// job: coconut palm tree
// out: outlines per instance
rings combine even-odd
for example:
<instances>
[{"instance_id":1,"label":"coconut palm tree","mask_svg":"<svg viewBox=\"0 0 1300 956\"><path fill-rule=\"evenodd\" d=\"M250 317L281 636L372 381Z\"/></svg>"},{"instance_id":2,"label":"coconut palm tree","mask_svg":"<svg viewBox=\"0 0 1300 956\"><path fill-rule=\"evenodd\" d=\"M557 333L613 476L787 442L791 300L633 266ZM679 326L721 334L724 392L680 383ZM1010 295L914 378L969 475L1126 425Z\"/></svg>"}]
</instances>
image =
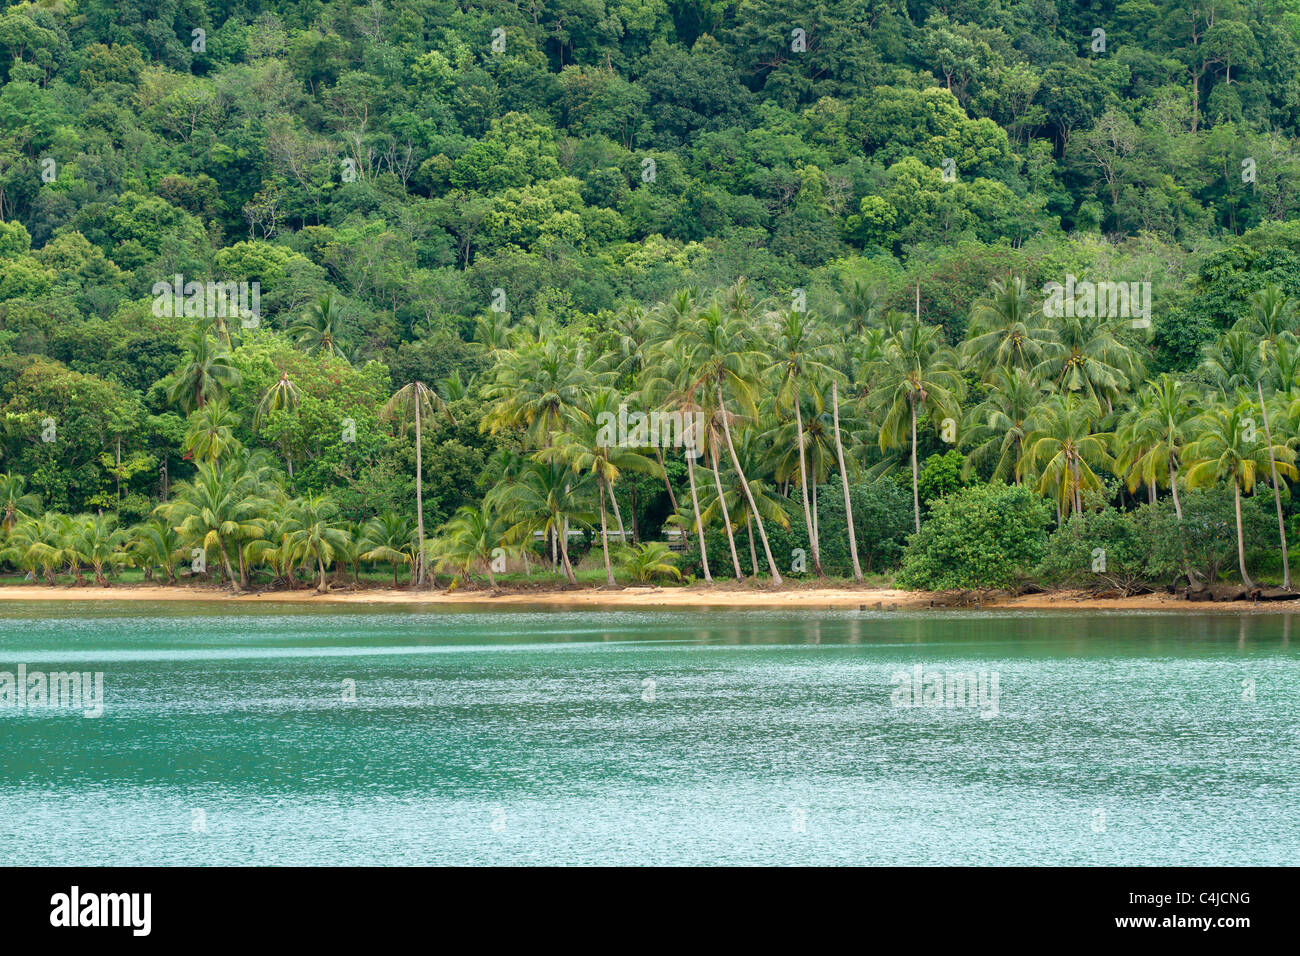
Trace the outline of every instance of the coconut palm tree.
<instances>
[{"instance_id":1,"label":"coconut palm tree","mask_svg":"<svg viewBox=\"0 0 1300 956\"><path fill-rule=\"evenodd\" d=\"M168 584L176 584L176 569L184 554L182 538L171 525L164 521L154 518L133 527L130 532L131 548L135 564L145 570L146 579L152 579L153 569L161 569L166 578Z\"/></svg>"},{"instance_id":2,"label":"coconut palm tree","mask_svg":"<svg viewBox=\"0 0 1300 956\"><path fill-rule=\"evenodd\" d=\"M41 506L39 496L27 490L26 477L10 472L0 474L0 527L7 531L12 530L18 521L35 515Z\"/></svg>"},{"instance_id":3,"label":"coconut palm tree","mask_svg":"<svg viewBox=\"0 0 1300 956\"><path fill-rule=\"evenodd\" d=\"M824 578L820 554L820 545L809 497L809 473L805 443L806 437L802 415L802 379L830 375L833 371L828 363L835 349L830 343L818 340L812 323L806 313L788 310L776 316L778 323L774 363L768 369L776 377L776 410L794 408L796 429L793 439L796 446L799 470L799 484L815 573Z\"/></svg>"},{"instance_id":4,"label":"coconut palm tree","mask_svg":"<svg viewBox=\"0 0 1300 956\"><path fill-rule=\"evenodd\" d=\"M1103 417L1101 407L1095 399L1067 392L1051 397L1034 418L1034 428L1025 438L1025 454L1021 461L1021 472L1031 468L1039 475L1038 490L1041 494L1051 494L1056 500L1059 514L1063 517L1083 509L1083 492L1100 491L1103 485L1094 468L1111 468L1112 461L1108 451L1109 434L1093 432L1093 425Z\"/></svg>"},{"instance_id":5,"label":"coconut palm tree","mask_svg":"<svg viewBox=\"0 0 1300 956\"><path fill-rule=\"evenodd\" d=\"M184 354L167 392L168 402L178 406L187 414L224 394L226 390L238 384L240 377L238 369L232 364L230 351L200 328L190 329L182 338L181 344Z\"/></svg>"},{"instance_id":6,"label":"coconut palm tree","mask_svg":"<svg viewBox=\"0 0 1300 956\"><path fill-rule=\"evenodd\" d=\"M423 551L424 533L424 521L422 483L422 439L424 423L433 421L436 413L441 413L454 425L455 419L447 405L439 395L420 381L414 381L404 386L395 393L381 409L380 417L385 420L398 420L403 431L413 422L415 433L416 514L418 551L415 557L416 586L423 586L425 575L425 563Z\"/></svg>"},{"instance_id":7,"label":"coconut palm tree","mask_svg":"<svg viewBox=\"0 0 1300 956\"><path fill-rule=\"evenodd\" d=\"M287 329L287 333L299 347L309 354L322 353L347 361L346 347L342 334L344 311L342 301L333 293L327 293L315 299L308 307Z\"/></svg>"},{"instance_id":8,"label":"coconut palm tree","mask_svg":"<svg viewBox=\"0 0 1300 956\"><path fill-rule=\"evenodd\" d=\"M561 567L570 585L578 583L568 553L568 530L572 527L590 527L596 518L588 506L591 479L588 473L576 473L567 467L556 462L529 461L523 468L515 482L497 484L486 496L485 503L499 510L509 525L504 535L512 540L525 539L536 530L557 537Z\"/></svg>"},{"instance_id":9,"label":"coconut palm tree","mask_svg":"<svg viewBox=\"0 0 1300 956\"><path fill-rule=\"evenodd\" d=\"M1196 438L1185 449L1185 458L1192 463L1185 474L1190 488L1231 482L1234 493L1239 569L1243 584L1249 588L1255 587L1246 569L1244 539L1241 509L1241 495L1253 492L1260 471L1274 461L1278 473L1293 480L1297 477L1293 451L1283 445L1268 446L1261 440L1254 421L1256 409L1249 400L1233 404L1223 403L1208 410L1195 422Z\"/></svg>"},{"instance_id":10,"label":"coconut palm tree","mask_svg":"<svg viewBox=\"0 0 1300 956\"><path fill-rule=\"evenodd\" d=\"M255 431L259 431L267 416L277 411L292 412L299 407L301 400L300 391L290 377L287 370L282 370L281 377L264 392L254 413L253 426ZM279 440L282 454L285 460L288 476L291 484L294 478L293 459L287 449L285 436L282 432Z\"/></svg>"},{"instance_id":11,"label":"coconut palm tree","mask_svg":"<svg viewBox=\"0 0 1300 956\"><path fill-rule=\"evenodd\" d=\"M1032 293L1019 276L1006 281L994 280L990 283L990 295L976 301L972 308L968 336L962 347L962 353L982 377L987 377L999 370L1017 369L1028 372L1041 364L1054 337L1051 329L1043 320Z\"/></svg>"},{"instance_id":12,"label":"coconut palm tree","mask_svg":"<svg viewBox=\"0 0 1300 956\"><path fill-rule=\"evenodd\" d=\"M242 449L242 445L234 435L234 430L239 424L238 417L232 412L224 398L210 402L195 411L191 417L182 449L196 460L215 462Z\"/></svg>"},{"instance_id":13,"label":"coconut palm tree","mask_svg":"<svg viewBox=\"0 0 1300 956\"><path fill-rule=\"evenodd\" d=\"M438 569L454 571L457 576L470 573L473 568L480 567L486 572L492 590L497 588L493 565L498 558L506 559L519 555L523 549L520 536L494 505L485 502L480 506L462 506L443 528L430 548Z\"/></svg>"},{"instance_id":14,"label":"coconut palm tree","mask_svg":"<svg viewBox=\"0 0 1300 956\"><path fill-rule=\"evenodd\" d=\"M717 415L721 422L725 441L757 526L773 582L780 585L782 578L773 558L761 515L756 507L744 472L737 457L731 425L733 417L727 406L727 392L750 419L757 418L754 397L754 370L764 356L752 346L753 312L743 280L732 286L725 295L726 306L715 304L699 313L685 331L684 339L690 354L693 383L717 399Z\"/></svg>"},{"instance_id":15,"label":"coconut palm tree","mask_svg":"<svg viewBox=\"0 0 1300 956\"><path fill-rule=\"evenodd\" d=\"M325 593L328 589L326 570L338 556L347 550L348 542L347 532L338 518L338 506L325 495L308 494L290 503L288 521L284 531L286 541L303 564L316 563L319 575L316 592Z\"/></svg>"},{"instance_id":16,"label":"coconut palm tree","mask_svg":"<svg viewBox=\"0 0 1300 956\"><path fill-rule=\"evenodd\" d=\"M578 474L590 474L595 482L598 494L602 553L606 572L607 586L613 587L615 582L609 553L606 499L613 501L616 509L615 484L624 471L659 476L660 465L634 449L610 440L603 423L617 418L620 398L612 388L601 387L591 391L584 406L570 413L566 430L553 435L553 443L535 453L538 460L561 462Z\"/></svg>"},{"instance_id":17,"label":"coconut palm tree","mask_svg":"<svg viewBox=\"0 0 1300 956\"><path fill-rule=\"evenodd\" d=\"M111 565L125 563L130 557L126 550L129 538L126 531L118 527L116 515L98 513L77 519L65 547L68 551L90 567L94 574L96 585L105 588L108 584L104 570Z\"/></svg>"},{"instance_id":18,"label":"coconut palm tree","mask_svg":"<svg viewBox=\"0 0 1300 956\"><path fill-rule=\"evenodd\" d=\"M876 395L878 409L882 414L878 443L882 451L910 444L915 528L920 531L919 472L917 460L917 422L921 411L929 412L937 427L944 418L957 419L964 385L956 369L956 355L943 343L939 327L914 323L890 338L880 359L871 371L884 385Z\"/></svg>"},{"instance_id":19,"label":"coconut palm tree","mask_svg":"<svg viewBox=\"0 0 1300 956\"><path fill-rule=\"evenodd\" d=\"M987 398L969 410L961 437L962 443L970 449L964 467L964 477L969 478L976 469L992 462L990 480L1021 482L1019 464L1024 452L1024 440L1030 430L1029 423L1032 415L1042 402L1045 390L1030 373L1021 368L998 368L993 371Z\"/></svg>"},{"instance_id":20,"label":"coconut palm tree","mask_svg":"<svg viewBox=\"0 0 1300 956\"><path fill-rule=\"evenodd\" d=\"M391 565L394 589L398 586L399 567L406 566L414 570L414 558L416 551L415 525L407 517L392 511L387 511L365 522L361 536L363 549L360 555L362 560L374 562L386 561Z\"/></svg>"},{"instance_id":21,"label":"coconut palm tree","mask_svg":"<svg viewBox=\"0 0 1300 956\"><path fill-rule=\"evenodd\" d=\"M1080 316L1074 315L1051 320L1052 339L1043 346L1043 358L1033 370L1037 378L1054 383L1059 390L1081 393L1094 400L1109 412L1113 409L1114 400L1142 380L1143 366L1138 352L1124 341L1124 319Z\"/></svg>"},{"instance_id":22,"label":"coconut palm tree","mask_svg":"<svg viewBox=\"0 0 1300 956\"><path fill-rule=\"evenodd\" d=\"M219 556L226 581L237 591L248 586L240 555L240 572L237 576L231 564L231 554L239 552L246 540L263 537L260 520L262 508L257 465L232 461L217 463L203 461L198 463L196 474L190 480L177 483L173 498L156 509L188 543Z\"/></svg>"}]
</instances>

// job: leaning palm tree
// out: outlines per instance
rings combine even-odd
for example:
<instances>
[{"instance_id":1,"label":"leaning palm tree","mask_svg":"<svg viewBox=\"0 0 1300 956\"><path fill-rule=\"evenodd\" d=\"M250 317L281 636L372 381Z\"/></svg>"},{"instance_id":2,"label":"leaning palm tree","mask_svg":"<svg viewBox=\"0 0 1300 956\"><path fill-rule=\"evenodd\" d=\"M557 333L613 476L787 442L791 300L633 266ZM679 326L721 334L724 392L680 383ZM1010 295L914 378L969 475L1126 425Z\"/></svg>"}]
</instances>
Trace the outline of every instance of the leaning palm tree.
<instances>
[{"instance_id":1,"label":"leaning palm tree","mask_svg":"<svg viewBox=\"0 0 1300 956\"><path fill-rule=\"evenodd\" d=\"M917 459L917 422L921 412L928 411L937 427L945 417L957 420L964 385L956 368L956 355L943 343L939 327L913 323L889 339L883 354L872 371L884 384L876 396L878 410L883 413L880 426L879 444L882 451L910 444L915 528L920 531L919 474Z\"/></svg>"},{"instance_id":2,"label":"leaning palm tree","mask_svg":"<svg viewBox=\"0 0 1300 956\"><path fill-rule=\"evenodd\" d=\"M422 484L422 439L424 422L432 420L436 413L442 413L453 425L456 421L450 409L439 395L422 382L416 381L404 386L395 393L381 409L380 417L386 420L399 420L403 431L413 421L415 432L415 456L417 541L421 545L415 557L416 586L422 586L425 578L425 562L422 549L424 538L424 522Z\"/></svg>"},{"instance_id":3,"label":"leaning palm tree","mask_svg":"<svg viewBox=\"0 0 1300 956\"><path fill-rule=\"evenodd\" d=\"M324 353L346 361L346 347L341 334L343 319L343 303L334 293L327 293L314 300L308 307L286 330L298 346L308 353Z\"/></svg>"},{"instance_id":4,"label":"leaning palm tree","mask_svg":"<svg viewBox=\"0 0 1300 956\"><path fill-rule=\"evenodd\" d=\"M812 323L806 313L788 310L777 316L778 325L775 360L770 369L777 379L777 410L793 407L796 423L794 442L797 447L799 482L805 519L815 571L818 577L823 577L819 542L809 498L809 471L807 462L806 439L801 407L802 403L801 387L804 379L832 374L828 362L834 350L830 343L819 341Z\"/></svg>"},{"instance_id":5,"label":"leaning palm tree","mask_svg":"<svg viewBox=\"0 0 1300 956\"><path fill-rule=\"evenodd\" d=\"M754 369L764 356L752 346L753 311L743 280L730 287L724 297L727 306L716 304L698 314L683 336L689 352L694 384L717 398L717 412L732 462L754 516L773 582L780 585L783 581L772 554L764 524L737 456L731 426L733 415L728 408L726 392L752 420L757 417L754 396Z\"/></svg>"},{"instance_id":6,"label":"leaning palm tree","mask_svg":"<svg viewBox=\"0 0 1300 956\"><path fill-rule=\"evenodd\" d=\"M659 477L660 465L634 449L609 440L604 423L617 416L621 398L612 388L598 388L591 392L585 406L570 415L566 431L555 433L552 444L536 452L537 460L562 462L578 474L590 474L596 483L598 493L602 550L608 587L613 587L615 583L609 552L606 502L608 498L616 507L615 484L623 472L630 471Z\"/></svg>"},{"instance_id":7,"label":"leaning palm tree","mask_svg":"<svg viewBox=\"0 0 1300 956\"><path fill-rule=\"evenodd\" d=\"M0 474L0 527L7 531L12 530L18 521L33 516L38 512L40 505L39 496L27 490L26 478L11 472Z\"/></svg>"},{"instance_id":8,"label":"leaning palm tree","mask_svg":"<svg viewBox=\"0 0 1300 956\"><path fill-rule=\"evenodd\" d=\"M168 402L178 406L187 414L203 406L209 401L222 395L241 380L238 370L232 363L230 351L200 327L188 331L180 341L184 354L167 393Z\"/></svg>"},{"instance_id":9,"label":"leaning palm tree","mask_svg":"<svg viewBox=\"0 0 1300 956\"><path fill-rule=\"evenodd\" d=\"M1278 473L1293 480L1297 477L1293 451L1283 445L1268 446L1260 440L1254 421L1255 407L1250 401L1241 401L1234 405L1224 404L1211 408L1195 423L1198 437L1186 447L1185 456L1192 463L1187 471L1188 487L1200 487L1229 481L1233 486L1239 568L1243 584L1249 588L1255 587L1246 569L1241 503L1241 494L1253 492L1260 471L1273 461Z\"/></svg>"}]
</instances>

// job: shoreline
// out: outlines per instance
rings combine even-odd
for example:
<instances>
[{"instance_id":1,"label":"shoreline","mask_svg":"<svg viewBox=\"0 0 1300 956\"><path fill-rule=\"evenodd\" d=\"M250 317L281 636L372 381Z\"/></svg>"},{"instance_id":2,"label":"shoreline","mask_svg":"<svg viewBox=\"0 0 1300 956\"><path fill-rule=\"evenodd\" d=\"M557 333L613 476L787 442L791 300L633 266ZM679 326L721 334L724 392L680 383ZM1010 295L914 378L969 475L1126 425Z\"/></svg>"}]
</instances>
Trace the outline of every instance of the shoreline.
<instances>
[{"instance_id":1,"label":"shoreline","mask_svg":"<svg viewBox=\"0 0 1300 956\"><path fill-rule=\"evenodd\" d=\"M438 590L414 591L386 588L342 589L319 595L314 589L233 593L222 589L161 585L82 586L22 585L0 586L0 602L155 601L235 602L245 604L319 604L541 606L604 609L722 608L737 609L976 610L1042 610L1212 612L1286 612L1293 602L1255 601L1194 602L1166 593L1102 598L1084 591L1068 590L1012 596L1005 592L990 594L972 602L970 593L926 592L884 588L800 587L768 590L754 587L630 587L607 591L598 588L489 590Z\"/></svg>"}]
</instances>

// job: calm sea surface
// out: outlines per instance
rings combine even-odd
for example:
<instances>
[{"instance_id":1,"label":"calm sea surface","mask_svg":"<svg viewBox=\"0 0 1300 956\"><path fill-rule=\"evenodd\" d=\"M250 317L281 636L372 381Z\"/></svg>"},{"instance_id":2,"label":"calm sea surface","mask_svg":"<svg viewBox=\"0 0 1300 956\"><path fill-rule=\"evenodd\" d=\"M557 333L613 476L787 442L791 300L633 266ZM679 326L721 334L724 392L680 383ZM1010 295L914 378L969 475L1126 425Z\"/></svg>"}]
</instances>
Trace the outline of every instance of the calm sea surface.
<instances>
[{"instance_id":1,"label":"calm sea surface","mask_svg":"<svg viewBox=\"0 0 1300 956\"><path fill-rule=\"evenodd\" d=\"M477 610L233 604L0 603L0 673L103 672L103 715L87 718L83 707L0 704L0 864L1051 864L1300 864L1300 663L1287 615L1154 614Z\"/></svg>"}]
</instances>

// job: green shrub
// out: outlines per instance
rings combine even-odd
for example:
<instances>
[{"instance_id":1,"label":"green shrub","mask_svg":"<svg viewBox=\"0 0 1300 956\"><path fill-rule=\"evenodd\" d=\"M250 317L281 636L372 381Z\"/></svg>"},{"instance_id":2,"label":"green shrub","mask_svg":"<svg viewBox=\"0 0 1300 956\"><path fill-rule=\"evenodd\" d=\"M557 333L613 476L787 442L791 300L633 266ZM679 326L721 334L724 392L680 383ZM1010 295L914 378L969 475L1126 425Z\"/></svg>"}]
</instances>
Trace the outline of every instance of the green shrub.
<instances>
[{"instance_id":1,"label":"green shrub","mask_svg":"<svg viewBox=\"0 0 1300 956\"><path fill-rule=\"evenodd\" d=\"M1006 587L1025 577L1044 558L1051 507L1039 495L1025 487L998 484L968 488L933 502L929 520L909 540L897 580L900 587L931 590Z\"/></svg>"}]
</instances>

